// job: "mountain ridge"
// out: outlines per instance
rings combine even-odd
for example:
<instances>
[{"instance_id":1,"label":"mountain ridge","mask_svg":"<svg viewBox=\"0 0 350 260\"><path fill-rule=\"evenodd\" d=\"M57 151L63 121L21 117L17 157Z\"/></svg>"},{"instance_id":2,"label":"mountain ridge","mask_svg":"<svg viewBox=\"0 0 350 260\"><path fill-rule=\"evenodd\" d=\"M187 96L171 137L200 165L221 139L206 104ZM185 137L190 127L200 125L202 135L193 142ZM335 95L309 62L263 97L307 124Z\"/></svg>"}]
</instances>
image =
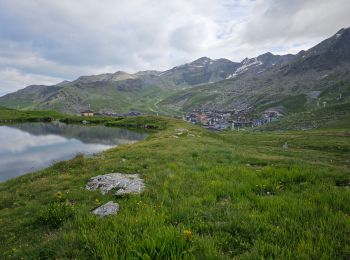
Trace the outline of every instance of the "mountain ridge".
<instances>
[{"instance_id":1,"label":"mountain ridge","mask_svg":"<svg viewBox=\"0 0 350 260\"><path fill-rule=\"evenodd\" d=\"M242 66L237 69L234 75L223 81L218 82L209 86L194 87L190 91L184 90L169 97L161 103L164 107L168 107L174 110L211 109L246 109L252 106L257 107L261 106L274 108L277 102L281 102L287 98L293 98L298 95L302 99L294 104L298 105L302 104L303 109L311 109L323 102L332 103L349 99L350 93L350 55L348 55L350 48L350 28L341 30L342 34L337 36L339 32L306 51L300 52L296 55L287 57L287 63L280 62L279 66L268 66L261 74L259 69L263 66L262 58L243 59ZM332 65L330 66L323 66L328 59ZM337 100L337 95L342 94L341 100ZM245 65L248 71L241 70ZM316 92L320 94L315 96L311 94ZM272 55L268 54L262 55L268 57ZM337 93L332 93L332 89L337 91ZM338 55L331 55L334 53Z\"/></svg>"},{"instance_id":2,"label":"mountain ridge","mask_svg":"<svg viewBox=\"0 0 350 260\"><path fill-rule=\"evenodd\" d=\"M76 113L89 106L96 111L103 111L126 112L133 110L138 110L142 112L155 112L174 113L187 111L196 108L207 108L226 109L265 105L285 99L289 96L304 95L307 100L305 106L311 106L318 97L310 103L309 92L319 92L321 96L323 92L334 86L334 79L349 81L347 74L350 67L350 28L343 28L333 35L306 51L301 51L297 54L275 55L268 52L252 58L246 58L239 62L234 62L226 58L212 59L205 57L201 57L191 62L180 65L164 71L149 70L130 73L120 71L95 75L82 76L72 81L65 81L52 86L38 85L29 86L21 90L0 97L0 106L25 109L51 109L67 113ZM347 97L348 85L340 87Z\"/></svg>"}]
</instances>

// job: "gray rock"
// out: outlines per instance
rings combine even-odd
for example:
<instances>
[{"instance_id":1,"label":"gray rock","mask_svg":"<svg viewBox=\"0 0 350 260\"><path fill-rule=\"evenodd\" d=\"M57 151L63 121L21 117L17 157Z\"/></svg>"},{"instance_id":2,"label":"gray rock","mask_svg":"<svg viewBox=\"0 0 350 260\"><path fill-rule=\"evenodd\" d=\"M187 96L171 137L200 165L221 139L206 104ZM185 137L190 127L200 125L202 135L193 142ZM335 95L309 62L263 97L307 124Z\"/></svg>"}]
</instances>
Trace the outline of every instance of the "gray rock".
<instances>
[{"instance_id":1,"label":"gray rock","mask_svg":"<svg viewBox=\"0 0 350 260\"><path fill-rule=\"evenodd\" d=\"M103 217L105 216L112 215L116 214L119 210L119 204L117 203L112 202L114 201L110 201L105 204L93 210L92 213L99 216Z\"/></svg>"},{"instance_id":2,"label":"gray rock","mask_svg":"<svg viewBox=\"0 0 350 260\"><path fill-rule=\"evenodd\" d=\"M97 176L90 179L85 188L92 191L100 189L102 194L106 194L112 189L116 190L115 195L135 194L140 193L145 189L144 181L140 178L138 174L131 174L113 173L109 173L111 174L101 175Z\"/></svg>"}]
</instances>

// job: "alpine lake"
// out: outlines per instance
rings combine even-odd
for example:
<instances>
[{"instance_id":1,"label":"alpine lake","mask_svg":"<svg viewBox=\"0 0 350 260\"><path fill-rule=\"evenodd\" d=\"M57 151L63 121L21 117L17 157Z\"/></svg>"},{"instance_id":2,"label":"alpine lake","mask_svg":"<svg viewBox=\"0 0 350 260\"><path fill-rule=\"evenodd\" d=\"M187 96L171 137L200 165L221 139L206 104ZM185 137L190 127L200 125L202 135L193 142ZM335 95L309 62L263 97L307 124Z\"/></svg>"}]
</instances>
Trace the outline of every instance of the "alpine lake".
<instances>
[{"instance_id":1,"label":"alpine lake","mask_svg":"<svg viewBox=\"0 0 350 260\"><path fill-rule=\"evenodd\" d=\"M147 133L133 131L123 128L107 127L99 125L86 125L66 124L59 122L53 122L49 123L22 123L0 126L0 183L9 179L45 168L56 162L64 160L69 160L78 154L91 155L101 152L119 145L133 143L142 140L147 137Z\"/></svg>"}]
</instances>

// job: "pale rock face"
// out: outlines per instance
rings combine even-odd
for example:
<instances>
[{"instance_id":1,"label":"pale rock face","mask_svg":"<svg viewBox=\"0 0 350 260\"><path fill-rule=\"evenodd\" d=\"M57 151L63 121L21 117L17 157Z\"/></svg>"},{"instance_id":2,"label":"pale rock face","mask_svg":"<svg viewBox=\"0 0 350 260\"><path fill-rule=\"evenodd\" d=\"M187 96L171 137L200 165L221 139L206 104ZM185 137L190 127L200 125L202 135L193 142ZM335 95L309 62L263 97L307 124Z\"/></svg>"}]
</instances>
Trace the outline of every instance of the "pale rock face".
<instances>
[{"instance_id":1,"label":"pale rock face","mask_svg":"<svg viewBox=\"0 0 350 260\"><path fill-rule=\"evenodd\" d=\"M116 190L115 195L136 194L140 193L145 190L145 185L143 181L138 174L109 173L109 174L96 176L91 178L87 184L86 187L87 190L94 191L100 189L101 193L104 194L108 193L111 190ZM109 202L93 210L92 213L102 217L116 214L119 210L119 204L112 201Z\"/></svg>"},{"instance_id":2,"label":"pale rock face","mask_svg":"<svg viewBox=\"0 0 350 260\"><path fill-rule=\"evenodd\" d=\"M144 181L140 178L138 174L109 173L111 174L101 175L97 176L90 179L86 186L86 189L94 191L95 190L100 189L102 194L106 194L111 190L116 190L115 195L137 194L142 192L145 188Z\"/></svg>"},{"instance_id":3,"label":"pale rock face","mask_svg":"<svg viewBox=\"0 0 350 260\"><path fill-rule=\"evenodd\" d=\"M93 210L92 213L95 215L99 215L97 216L104 217L110 215L114 215L118 213L119 209L119 204L117 203L112 202L114 201L110 201L105 204Z\"/></svg>"}]
</instances>

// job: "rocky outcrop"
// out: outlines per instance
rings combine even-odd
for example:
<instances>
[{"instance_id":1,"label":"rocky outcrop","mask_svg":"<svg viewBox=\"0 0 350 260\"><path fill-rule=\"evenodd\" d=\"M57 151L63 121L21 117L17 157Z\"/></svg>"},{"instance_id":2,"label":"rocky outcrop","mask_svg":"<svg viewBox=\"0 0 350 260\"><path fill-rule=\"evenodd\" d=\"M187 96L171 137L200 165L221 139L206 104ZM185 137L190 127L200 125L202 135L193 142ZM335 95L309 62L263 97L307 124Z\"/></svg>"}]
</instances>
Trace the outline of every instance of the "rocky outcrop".
<instances>
[{"instance_id":1,"label":"rocky outcrop","mask_svg":"<svg viewBox=\"0 0 350 260\"><path fill-rule=\"evenodd\" d=\"M117 203L112 202L114 201L110 201L105 204L93 210L92 213L101 217L106 217L104 216L112 215L116 214L119 210L119 204Z\"/></svg>"},{"instance_id":2,"label":"rocky outcrop","mask_svg":"<svg viewBox=\"0 0 350 260\"><path fill-rule=\"evenodd\" d=\"M136 194L141 193L145 188L144 180L140 178L138 174L109 173L111 174L99 175L91 178L86 185L86 189L91 191L100 190L102 194L105 194L112 190L116 190L115 195L119 196L127 194ZM92 213L102 217L118 213L119 209L119 204L112 201L109 202L93 210Z\"/></svg>"},{"instance_id":3,"label":"rocky outcrop","mask_svg":"<svg viewBox=\"0 0 350 260\"><path fill-rule=\"evenodd\" d=\"M131 174L113 173L109 173L111 174L101 175L97 176L90 179L85 188L92 191L100 189L102 194L105 194L112 190L116 190L115 195L137 194L142 192L145 187L144 181L140 178L138 174Z\"/></svg>"}]
</instances>

